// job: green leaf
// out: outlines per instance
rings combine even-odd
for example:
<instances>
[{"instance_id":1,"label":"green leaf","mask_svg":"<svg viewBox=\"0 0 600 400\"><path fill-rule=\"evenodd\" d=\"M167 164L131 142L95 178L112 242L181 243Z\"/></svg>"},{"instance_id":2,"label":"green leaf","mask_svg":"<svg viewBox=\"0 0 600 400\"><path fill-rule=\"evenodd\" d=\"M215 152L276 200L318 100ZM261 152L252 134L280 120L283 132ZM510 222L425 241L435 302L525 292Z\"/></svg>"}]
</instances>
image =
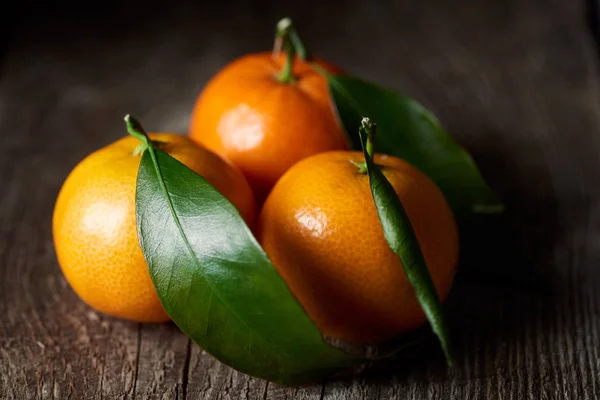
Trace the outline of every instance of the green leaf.
<instances>
[{"instance_id":1,"label":"green leaf","mask_svg":"<svg viewBox=\"0 0 600 400\"><path fill-rule=\"evenodd\" d=\"M316 67L328 79L330 91L337 110L340 121L350 138L355 149L360 150L360 140L355 130L364 115L377 122L377 152L389 154L405 160L420 169L430 177L441 189L459 221L474 214L498 213L504 209L503 205L484 180L470 155L445 132L436 118L420 104L409 98L382 87L353 77L332 75Z\"/></svg>"},{"instance_id":2,"label":"green leaf","mask_svg":"<svg viewBox=\"0 0 600 400\"><path fill-rule=\"evenodd\" d=\"M452 365L453 360L448 331L443 316L442 307L418 242L408 217L393 187L374 163L368 150L368 138L364 130L360 129L360 138L363 151L372 194L380 222L386 239L392 251L398 255L405 273L414 291L417 298L442 346L448 365Z\"/></svg>"},{"instance_id":3,"label":"green leaf","mask_svg":"<svg viewBox=\"0 0 600 400\"><path fill-rule=\"evenodd\" d=\"M322 379L338 370L360 362L342 351L325 343L320 333L295 299L243 221L236 208L207 181L164 152L154 149L151 144L142 157L137 181L136 212L139 239L153 281L165 310L181 330L220 361L242 372L265 379L286 384L300 384Z\"/></svg>"}]
</instances>

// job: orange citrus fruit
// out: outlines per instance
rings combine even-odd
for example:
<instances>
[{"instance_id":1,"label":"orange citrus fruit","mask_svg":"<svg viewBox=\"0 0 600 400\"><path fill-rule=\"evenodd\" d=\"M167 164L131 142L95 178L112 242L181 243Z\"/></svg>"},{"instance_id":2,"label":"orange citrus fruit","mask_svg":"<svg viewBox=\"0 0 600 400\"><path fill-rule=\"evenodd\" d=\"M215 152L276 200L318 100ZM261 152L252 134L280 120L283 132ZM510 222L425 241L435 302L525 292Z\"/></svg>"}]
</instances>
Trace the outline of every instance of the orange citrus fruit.
<instances>
[{"instance_id":1,"label":"orange citrus fruit","mask_svg":"<svg viewBox=\"0 0 600 400\"><path fill-rule=\"evenodd\" d=\"M295 164L276 184L265 203L259 219L259 240L278 271L313 321L325 336L361 343L380 342L417 327L425 322L426 318L404 273L399 258L389 247L380 224L370 189L368 175L358 173L358 167L351 162L365 162L361 152L336 151L316 155ZM452 212L440 190L426 175L406 162L392 156L376 155L374 160L394 188L406 211L422 251L440 299L445 299L450 289L458 262L459 248L457 228Z\"/></svg>"},{"instance_id":2,"label":"orange citrus fruit","mask_svg":"<svg viewBox=\"0 0 600 400\"><path fill-rule=\"evenodd\" d=\"M53 216L53 237L59 263L68 282L81 299L94 308L109 315L142 322L161 322L169 319L162 307L151 280L148 269L138 242L135 213L136 180L141 157L133 154L140 141L130 136L121 139L91 154L78 164L65 181L57 199ZM249 185L239 171L215 154L199 146L186 136L159 133L149 135L156 147L166 152L208 180L239 209L242 215L251 226L255 217L255 201Z\"/></svg>"},{"instance_id":3,"label":"orange citrus fruit","mask_svg":"<svg viewBox=\"0 0 600 400\"><path fill-rule=\"evenodd\" d=\"M276 78L286 63L286 57L282 54L276 57L266 52L243 56L225 67L207 84L197 100L192 114L189 133L192 138L206 147L228 159L240 168L254 190L259 201L264 200L271 188L286 170L303 158L325 151L348 149L349 145L347 138L338 124L330 98L326 79L314 70L309 62L295 58L292 69L294 80L285 84ZM332 73L340 73L339 69L321 60L314 59L322 68Z\"/></svg>"}]
</instances>

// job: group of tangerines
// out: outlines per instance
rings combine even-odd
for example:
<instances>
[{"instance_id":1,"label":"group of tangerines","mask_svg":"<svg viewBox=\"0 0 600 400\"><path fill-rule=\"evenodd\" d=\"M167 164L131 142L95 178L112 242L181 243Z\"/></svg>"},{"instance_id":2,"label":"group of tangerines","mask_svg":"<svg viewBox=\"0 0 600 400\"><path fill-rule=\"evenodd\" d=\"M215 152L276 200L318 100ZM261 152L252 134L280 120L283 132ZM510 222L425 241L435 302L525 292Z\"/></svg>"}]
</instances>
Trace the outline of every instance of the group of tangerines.
<instances>
[{"instance_id":1,"label":"group of tangerines","mask_svg":"<svg viewBox=\"0 0 600 400\"><path fill-rule=\"evenodd\" d=\"M312 68L313 62L332 74L343 74L342 70L314 57L310 63L297 56L300 49L285 41L287 32L294 32L289 20L282 20L285 29L278 31L275 51L243 56L229 64L210 80L199 96L192 113L188 137L172 133L150 133L150 138L158 147L203 177L235 205L293 294L322 333L330 337L362 343L379 342L424 324L426 318L404 273L398 257L389 247L380 224L369 186L369 178L356 164L366 161L362 152L350 151L350 144L338 120L329 92L326 78ZM136 179L140 160L137 138L127 136L89 155L69 174L58 195L53 216L53 237L59 263L68 282L81 299L94 308L109 315L142 322L161 322L169 320L156 293L138 241L135 216ZM440 190L424 173L401 159L377 153L373 159L394 188L408 216L441 301L448 295L458 261L458 232L452 212Z\"/></svg>"}]
</instances>

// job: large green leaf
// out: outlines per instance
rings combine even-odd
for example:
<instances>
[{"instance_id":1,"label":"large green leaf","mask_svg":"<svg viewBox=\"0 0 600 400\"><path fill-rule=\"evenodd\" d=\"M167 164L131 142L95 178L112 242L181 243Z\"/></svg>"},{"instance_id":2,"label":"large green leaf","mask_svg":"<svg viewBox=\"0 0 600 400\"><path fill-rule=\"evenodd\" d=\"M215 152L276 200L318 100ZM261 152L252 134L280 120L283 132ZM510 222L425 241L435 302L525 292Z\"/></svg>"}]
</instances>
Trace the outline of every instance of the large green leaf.
<instances>
[{"instance_id":1,"label":"large green leaf","mask_svg":"<svg viewBox=\"0 0 600 400\"><path fill-rule=\"evenodd\" d=\"M167 154L151 147L142 156L137 182L136 213L139 239L153 281L165 310L181 330L207 351L224 363L245 373L269 380L286 384L299 384L321 379L358 361L337 348L328 345L291 293L243 221L236 208L207 181Z\"/></svg>"},{"instance_id":2,"label":"large green leaf","mask_svg":"<svg viewBox=\"0 0 600 400\"><path fill-rule=\"evenodd\" d=\"M340 121L351 140L355 149L360 150L360 140L356 132L362 117L366 116L377 122L377 151L404 159L426 173L441 189L459 220L475 213L496 213L503 210L503 205L484 180L470 155L447 134L433 115L416 101L395 92L357 78L346 76L335 76L318 69L327 77L331 94L337 110Z\"/></svg>"},{"instance_id":3,"label":"large green leaf","mask_svg":"<svg viewBox=\"0 0 600 400\"><path fill-rule=\"evenodd\" d=\"M405 273L412 287L419 302L442 346L448 364L452 365L452 354L448 332L443 316L442 307L418 242L413 230L409 219L393 187L374 163L370 155L372 145L362 125L359 138L365 158L366 171L369 177L371 192L385 237L392 251L398 255ZM367 125L370 122L362 122Z\"/></svg>"}]
</instances>

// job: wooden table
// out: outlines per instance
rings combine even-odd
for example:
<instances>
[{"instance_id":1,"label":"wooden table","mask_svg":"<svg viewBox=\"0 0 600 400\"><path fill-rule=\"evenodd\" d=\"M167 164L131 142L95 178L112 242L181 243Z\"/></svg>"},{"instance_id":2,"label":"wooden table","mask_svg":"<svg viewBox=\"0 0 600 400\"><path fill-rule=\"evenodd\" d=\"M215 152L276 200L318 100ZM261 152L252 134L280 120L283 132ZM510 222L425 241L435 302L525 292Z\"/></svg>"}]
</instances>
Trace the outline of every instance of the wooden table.
<instances>
[{"instance_id":1,"label":"wooden table","mask_svg":"<svg viewBox=\"0 0 600 400\"><path fill-rule=\"evenodd\" d=\"M126 2L111 18L106 11L117 7L109 1L91 17L71 8L71 17L55 14L53 19L31 17L17 26L1 65L0 99L0 399L230 398L277 399L600 399L600 75L596 46L585 26L582 1L491 0L347 2L340 6L314 0L293 5L272 1L252 3L217 1L210 6L192 6L169 2L170 8L150 8L141 2ZM57 192L70 169L87 154L125 134L122 118L127 112L139 117L150 130L185 132L194 98L210 76L236 55L270 48L274 23L285 14L293 17L309 49L359 75L407 93L431 108L456 138L472 152L487 179L505 201L509 211L501 227L485 225L479 233L481 247L466 264L447 307L460 359L457 367L447 370L437 350L410 359L373 366L357 378L300 388L287 388L248 377L219 364L170 324L155 325L126 322L101 315L81 302L68 286L56 263L51 234L51 216Z\"/></svg>"}]
</instances>

